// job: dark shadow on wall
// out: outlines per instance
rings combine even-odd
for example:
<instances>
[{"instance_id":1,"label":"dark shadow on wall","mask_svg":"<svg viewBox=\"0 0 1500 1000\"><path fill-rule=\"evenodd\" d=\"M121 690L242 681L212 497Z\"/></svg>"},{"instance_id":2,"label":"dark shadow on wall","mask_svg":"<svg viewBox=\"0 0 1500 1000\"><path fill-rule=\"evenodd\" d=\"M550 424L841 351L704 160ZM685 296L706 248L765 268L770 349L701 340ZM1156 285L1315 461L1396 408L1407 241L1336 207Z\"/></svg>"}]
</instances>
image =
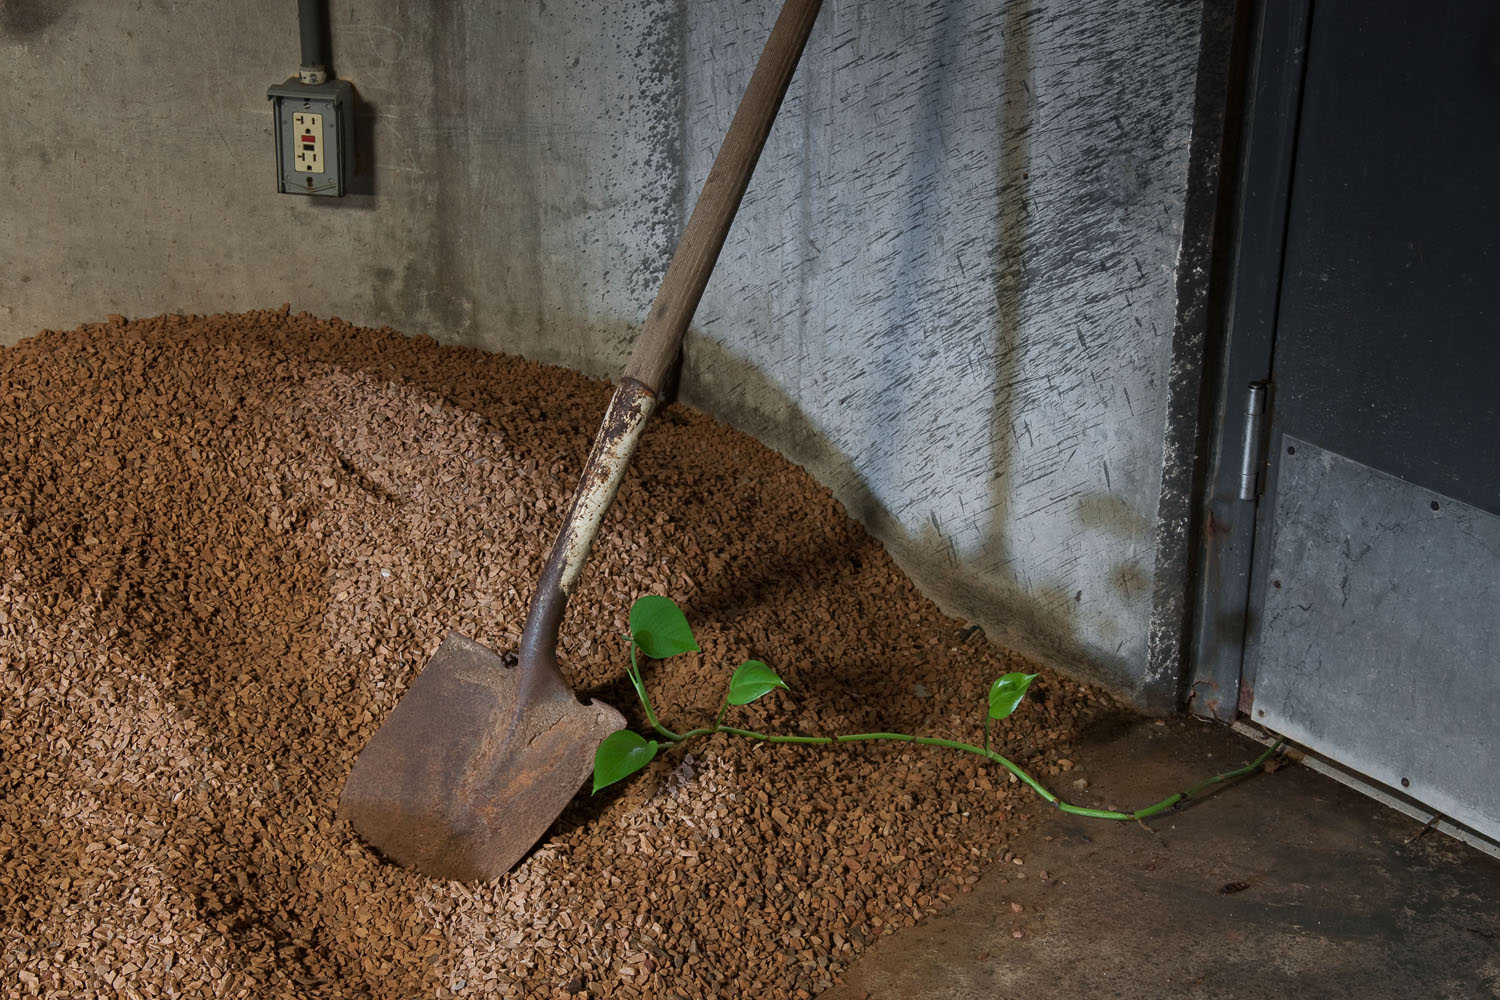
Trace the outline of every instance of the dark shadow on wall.
<instances>
[{"instance_id":1,"label":"dark shadow on wall","mask_svg":"<svg viewBox=\"0 0 1500 1000\"><path fill-rule=\"evenodd\" d=\"M1016 457L1020 344L1027 279L1025 250L1028 237L1029 168L1034 102L1031 90L1033 34L1037 17L1030 0L1019 0L1006 5L1001 32L1004 71L995 106L999 153L994 189L995 229L999 243L994 274L994 387L989 430L990 486L985 517L989 527L979 558L984 568L963 573L953 542L936 523L924 525L917 536L902 535L903 565L914 566L919 559L932 563L932 570L921 570L923 589L946 607L969 610L1001 642L1067 666L1072 673L1085 661L1078 642L1073 596L1060 587L1035 587L1009 570L1010 548L1007 537ZM935 177L945 154L940 112L951 104L949 96L964 26L963 5L950 6L926 62L935 72L933 84L923 93L923 115L917 124L919 159L910 188L922 191L921 179ZM915 197L904 230L902 274L920 274L926 248L934 245L932 217L925 202ZM906 319L903 329L920 329L921 304L911 297L912 284L896 313ZM886 390L898 394L912 373L888 380ZM902 356L910 360L921 352L907 349Z\"/></svg>"},{"instance_id":2,"label":"dark shadow on wall","mask_svg":"<svg viewBox=\"0 0 1500 1000\"><path fill-rule=\"evenodd\" d=\"M0 0L0 33L18 39L26 39L39 34L63 18L72 5L64 0Z\"/></svg>"},{"instance_id":3,"label":"dark shadow on wall","mask_svg":"<svg viewBox=\"0 0 1500 1000\"><path fill-rule=\"evenodd\" d=\"M355 113L355 158L354 171L350 186L350 195L364 203L369 203L378 193L377 180L376 133L380 126L380 116L378 107L367 100L356 90L354 107Z\"/></svg>"},{"instance_id":4,"label":"dark shadow on wall","mask_svg":"<svg viewBox=\"0 0 1500 1000\"><path fill-rule=\"evenodd\" d=\"M888 407L900 400L919 405L918 388L927 363L923 348L932 318L923 305L931 273L941 273L948 262L931 258L941 244L936 204L949 144L952 116L943 113L953 105L953 84L964 28L964 4L951 0L944 4L921 68L921 80L912 89L916 107L906 148L906 160L899 188L907 199L901 219L894 271L902 277L890 291L888 315L895 319L874 339L871 362L877 375L872 396L877 405ZM863 446L873 481L888 483L902 482L909 460L890 445L886 427L874 426ZM902 423L907 414L899 411L890 415Z\"/></svg>"},{"instance_id":5,"label":"dark shadow on wall","mask_svg":"<svg viewBox=\"0 0 1500 1000\"><path fill-rule=\"evenodd\" d=\"M536 191L536 171L525 143L497 133L491 106L467 86L465 72L475 51L506 51L491 47L487 32L518 29L511 17L474 21L469 4L437 4L430 7L430 17L411 16L404 26L412 33L412 44L422 49L429 72L427 106L403 116L408 135L392 135L392 149L405 148L408 165L424 172L419 198L431 223L400 235L403 244L399 268L374 263L367 272L368 296L378 316L398 317L448 341L468 343L473 339L474 295L480 272L472 247L462 246L463 234L472 230L472 216L480 215L485 225L503 233L537 228L538 219L514 217L504 199L491 200L476 185L476 173L468 168L480 158L518 190ZM519 253L485 263L487 280L503 286L541 287L536 255ZM499 329L533 331L539 323L535 295L500 296L507 309L495 319ZM374 105L356 122L372 141L379 124ZM513 66L499 66L497 87L514 75ZM357 157L374 155L356 138ZM372 175L367 193L375 193Z\"/></svg>"},{"instance_id":6,"label":"dark shadow on wall","mask_svg":"<svg viewBox=\"0 0 1500 1000\"><path fill-rule=\"evenodd\" d=\"M1011 636L1058 637L1070 645L1077 645L1076 601L1060 587L1035 588L1006 569L1012 557L1006 534L1010 519L1020 432L1017 422L1023 307L1027 286L1026 260L1031 133L1035 103L1032 91L1032 34L1036 17L1030 0L1017 0L1006 6L1002 31L1004 74L997 108L1000 151L995 187L997 214L994 227L1000 243L994 277L995 381L989 431L990 456L989 529L982 555L1000 579L997 595L983 597L981 606L1013 621ZM1019 607L1013 595L1030 593L1030 600Z\"/></svg>"}]
</instances>

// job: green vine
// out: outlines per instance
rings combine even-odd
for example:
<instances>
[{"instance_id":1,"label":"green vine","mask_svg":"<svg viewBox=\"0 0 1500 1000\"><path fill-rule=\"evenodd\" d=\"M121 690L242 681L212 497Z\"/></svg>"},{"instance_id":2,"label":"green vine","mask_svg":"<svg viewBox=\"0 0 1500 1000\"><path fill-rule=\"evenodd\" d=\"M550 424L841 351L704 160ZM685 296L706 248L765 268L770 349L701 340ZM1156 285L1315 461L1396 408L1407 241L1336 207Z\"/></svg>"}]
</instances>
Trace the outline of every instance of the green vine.
<instances>
[{"instance_id":1,"label":"green vine","mask_svg":"<svg viewBox=\"0 0 1500 1000\"><path fill-rule=\"evenodd\" d=\"M1022 768L990 747L991 724L1015 713L1037 674L1008 673L990 684L983 746L948 739L887 732L875 732L828 736L773 735L723 724L729 707L749 704L779 688L790 690L784 681L761 660L746 660L733 673L720 708L711 724L678 733L660 722L651 703L639 666L639 653L658 660L699 649L683 612L668 598L650 594L635 601L630 613L630 660L627 672L650 725L660 739L650 739L631 730L619 730L603 740L595 755L593 789L595 793L643 769L661 750L674 748L690 740L724 733L768 743L826 745L873 741L892 741L947 748L977 755L1001 766L1059 811L1102 820L1139 821L1160 814L1212 786L1255 773L1286 741L1280 740L1245 767L1210 777L1154 804L1129 812L1081 807L1061 800Z\"/></svg>"}]
</instances>

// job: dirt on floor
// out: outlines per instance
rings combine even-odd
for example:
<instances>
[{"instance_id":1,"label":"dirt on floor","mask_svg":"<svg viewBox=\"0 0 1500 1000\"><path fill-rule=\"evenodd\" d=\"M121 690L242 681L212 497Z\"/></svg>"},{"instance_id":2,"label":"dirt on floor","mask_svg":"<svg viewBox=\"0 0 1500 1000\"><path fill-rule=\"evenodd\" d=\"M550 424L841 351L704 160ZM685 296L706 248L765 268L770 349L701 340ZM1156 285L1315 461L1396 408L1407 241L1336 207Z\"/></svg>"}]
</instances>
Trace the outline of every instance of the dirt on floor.
<instances>
[{"instance_id":1,"label":"dirt on floor","mask_svg":"<svg viewBox=\"0 0 1500 1000\"><path fill-rule=\"evenodd\" d=\"M759 745L722 736L658 758L644 773L595 797L583 792L516 871L485 885L435 882L380 861L333 812L349 766L450 628L504 651L516 643L528 599L609 396L609 385L568 371L282 310L111 322L37 336L0 352L0 874L0 985L8 995L162 997L807 997L828 986L875 939L942 909L993 864L1025 865L1008 847L1041 805L1003 772L958 752L892 743L819 748ZM664 593L684 606L704 651L648 665L646 679L664 722L680 729L713 716L733 666L752 655L770 662L792 688L732 713L730 723L795 735L890 730L979 741L990 680L1028 665L936 610L817 482L763 445L677 404L658 414L606 522L562 628L561 664L576 690L612 703L645 728L625 675L627 610L642 593ZM1065 785L1078 733L1119 708L1087 688L1044 672L1019 712L995 732L998 747L1045 781Z\"/></svg>"}]
</instances>

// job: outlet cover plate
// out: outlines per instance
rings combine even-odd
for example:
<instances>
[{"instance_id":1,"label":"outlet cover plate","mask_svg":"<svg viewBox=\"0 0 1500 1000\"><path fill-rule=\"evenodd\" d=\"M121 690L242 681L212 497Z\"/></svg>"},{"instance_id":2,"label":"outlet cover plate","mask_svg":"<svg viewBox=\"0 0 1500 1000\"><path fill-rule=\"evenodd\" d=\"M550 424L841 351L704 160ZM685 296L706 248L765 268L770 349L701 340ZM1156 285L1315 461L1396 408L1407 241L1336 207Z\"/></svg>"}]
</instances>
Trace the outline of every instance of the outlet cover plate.
<instances>
[{"instance_id":1,"label":"outlet cover plate","mask_svg":"<svg viewBox=\"0 0 1500 1000\"><path fill-rule=\"evenodd\" d=\"M277 165L277 188L280 193L329 196L343 196L348 190L354 164L353 87L348 81L330 80L320 84L304 84L294 77L268 88L267 97L272 101Z\"/></svg>"}]
</instances>

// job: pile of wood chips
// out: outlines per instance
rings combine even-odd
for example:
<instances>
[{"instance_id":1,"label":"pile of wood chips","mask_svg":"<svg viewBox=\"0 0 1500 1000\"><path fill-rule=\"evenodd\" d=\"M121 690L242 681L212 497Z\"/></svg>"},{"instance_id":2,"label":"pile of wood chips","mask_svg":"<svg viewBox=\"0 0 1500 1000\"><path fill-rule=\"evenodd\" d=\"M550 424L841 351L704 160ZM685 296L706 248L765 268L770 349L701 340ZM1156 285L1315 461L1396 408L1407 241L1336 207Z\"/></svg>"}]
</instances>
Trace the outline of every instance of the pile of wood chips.
<instances>
[{"instance_id":1,"label":"pile of wood chips","mask_svg":"<svg viewBox=\"0 0 1500 1000\"><path fill-rule=\"evenodd\" d=\"M1011 862L1006 841L1042 805L1001 771L961 753L894 743L804 749L716 737L662 756L647 771L599 796L581 795L514 873L482 886L431 881L380 861L333 812L351 763L450 628L501 650L510 647L611 390L574 372L282 310L233 315L173 316L44 333L0 352L0 854L0 980L10 996L89 997L809 997L831 983L871 940L941 908L993 861ZM731 714L731 724L801 735L887 729L979 741L989 680L1025 665L939 613L817 482L764 446L679 404L657 415L608 518L562 628L561 662L576 690L614 703L645 728L624 673L626 616L637 595L662 592L684 605L704 650L645 668L662 720L681 730L712 717L734 665L751 656L767 660L792 687ZM1083 687L1045 673L1018 714L997 730L1000 747L1046 780L1071 767L1069 741L1110 703Z\"/></svg>"}]
</instances>

